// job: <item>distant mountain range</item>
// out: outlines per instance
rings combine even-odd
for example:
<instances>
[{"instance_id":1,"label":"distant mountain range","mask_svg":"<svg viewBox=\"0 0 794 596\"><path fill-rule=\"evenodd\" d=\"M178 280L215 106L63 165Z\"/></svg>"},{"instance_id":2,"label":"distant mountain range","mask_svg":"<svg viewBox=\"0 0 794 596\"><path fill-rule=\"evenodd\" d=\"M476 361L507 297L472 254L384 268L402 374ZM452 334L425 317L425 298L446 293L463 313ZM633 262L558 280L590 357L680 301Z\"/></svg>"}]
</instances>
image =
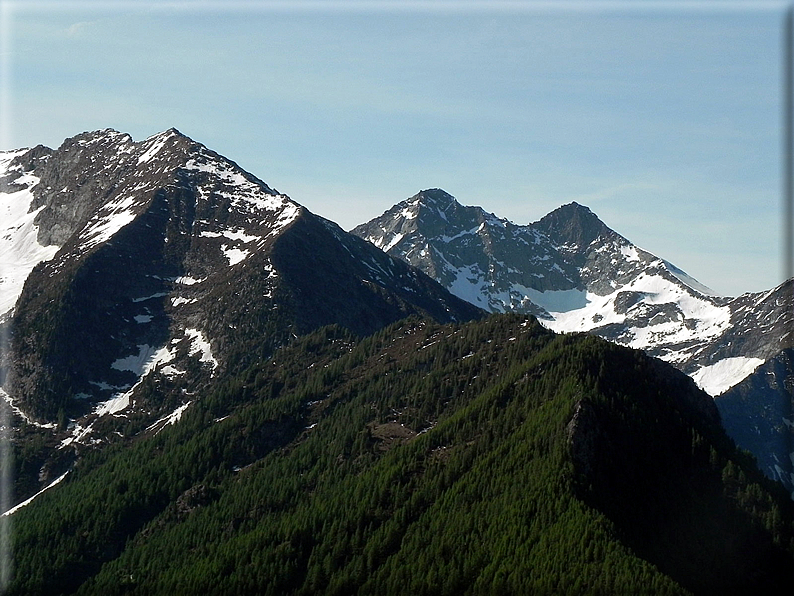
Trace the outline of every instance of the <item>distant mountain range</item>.
<instances>
[{"instance_id":1,"label":"distant mountain range","mask_svg":"<svg viewBox=\"0 0 794 596\"><path fill-rule=\"evenodd\" d=\"M60 147L0 152L0 397L11 425L14 519L17 576L8 593L398 593L570 591L635 592L640 588L673 593L719 591L785 593L794 556L794 506L781 486L763 477L749 457L735 449L720 425L791 493L791 285L735 298L718 297L674 266L633 245L579 204L564 205L534 224L518 226L435 189L421 192L349 234L173 128L142 141L109 129L68 138Z\"/></svg>"},{"instance_id":2,"label":"distant mountain range","mask_svg":"<svg viewBox=\"0 0 794 596\"><path fill-rule=\"evenodd\" d=\"M544 326L558 332L591 332L619 344L639 349L670 363L692 377L703 390L716 397L756 373L763 378L772 373L758 367L792 346L794 317L791 280L771 290L732 298L719 296L674 265L642 249L606 226L589 208L575 203L564 205L530 225L516 225L476 207L463 206L443 190L431 188L397 204L382 215L355 228L351 232L434 277L452 293L491 312L518 312L536 315ZM787 460L794 456L791 447L792 419L790 401L780 398L771 403L759 393L745 391L741 407L721 408L732 435L744 447L752 451L767 472L794 490L794 478ZM761 413L775 431L777 449L773 453L755 437L733 431ZM791 376L775 377L776 386L791 388Z\"/></svg>"},{"instance_id":3,"label":"distant mountain range","mask_svg":"<svg viewBox=\"0 0 794 596\"><path fill-rule=\"evenodd\" d=\"M491 312L519 312L537 315L544 325L557 332L589 331L623 345L641 349L672 364L694 377L699 385L715 396L746 377L759 365L791 343L792 319L790 284L784 284L774 290L732 298L720 297L672 264L640 248L606 226L587 207L574 203L562 206L531 225L516 225L476 207L464 207L442 189L425 190L387 210L383 215L357 227L352 232L431 275L454 294Z\"/></svg>"}]
</instances>

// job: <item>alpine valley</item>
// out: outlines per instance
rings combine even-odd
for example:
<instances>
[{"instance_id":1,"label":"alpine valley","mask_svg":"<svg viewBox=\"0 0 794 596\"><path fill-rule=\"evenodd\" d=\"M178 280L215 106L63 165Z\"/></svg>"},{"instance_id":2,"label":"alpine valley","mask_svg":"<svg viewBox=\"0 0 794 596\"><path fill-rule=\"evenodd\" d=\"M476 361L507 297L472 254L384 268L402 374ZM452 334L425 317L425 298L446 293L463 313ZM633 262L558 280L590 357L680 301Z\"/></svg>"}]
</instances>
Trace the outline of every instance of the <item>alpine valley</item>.
<instances>
[{"instance_id":1,"label":"alpine valley","mask_svg":"<svg viewBox=\"0 0 794 596\"><path fill-rule=\"evenodd\" d=\"M423 191L349 234L209 149L173 129L139 142L112 129L80 134L60 145L0 153L0 404L10 456L2 459L2 478L14 478L1 524L12 529L4 582L7 594L789 594L794 578L794 503L791 499L791 281L766 293L720 298L669 263L633 246L580 204L564 205L534 224L520 227L436 190Z\"/></svg>"}]
</instances>

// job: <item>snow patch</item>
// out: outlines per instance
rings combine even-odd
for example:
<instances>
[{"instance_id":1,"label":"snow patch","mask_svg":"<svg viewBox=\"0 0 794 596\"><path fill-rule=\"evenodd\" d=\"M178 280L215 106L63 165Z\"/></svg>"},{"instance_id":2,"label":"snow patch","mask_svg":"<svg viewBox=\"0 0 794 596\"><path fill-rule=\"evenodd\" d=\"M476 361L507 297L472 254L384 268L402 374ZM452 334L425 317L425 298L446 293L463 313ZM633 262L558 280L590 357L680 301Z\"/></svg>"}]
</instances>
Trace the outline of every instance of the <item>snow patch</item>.
<instances>
[{"instance_id":1,"label":"snow patch","mask_svg":"<svg viewBox=\"0 0 794 596\"><path fill-rule=\"evenodd\" d=\"M136 216L135 209L140 203L139 197L128 195L123 195L103 206L81 231L78 237L81 241L80 250L84 252L98 245L111 239L115 234L134 220Z\"/></svg>"},{"instance_id":2,"label":"snow patch","mask_svg":"<svg viewBox=\"0 0 794 596\"><path fill-rule=\"evenodd\" d=\"M72 430L72 435L63 440L58 448L58 449L62 449L75 442L79 443L93 431L93 423L87 427L83 427L79 424L76 424Z\"/></svg>"},{"instance_id":3,"label":"snow patch","mask_svg":"<svg viewBox=\"0 0 794 596\"><path fill-rule=\"evenodd\" d=\"M115 414L127 408L130 404L132 396L135 390L141 383L146 375L154 369L157 365L169 362L175 357L175 353L164 346L158 349L152 347L148 345L140 345L138 354L116 360L111 366L113 369L130 371L138 376L137 382L127 390L116 394L108 400L99 404L95 409L95 413L100 416L107 414Z\"/></svg>"},{"instance_id":4,"label":"snow patch","mask_svg":"<svg viewBox=\"0 0 794 596\"><path fill-rule=\"evenodd\" d=\"M194 159L189 160L185 165L185 169L207 173L220 180L227 185L234 187L234 192L228 192L221 190L213 190L216 194L229 198L234 206L244 209L253 215L263 211L280 212L277 222L270 234L275 232L298 216L300 207L284 195L274 194L260 183L248 179L231 163L215 159L205 154L200 157L201 161Z\"/></svg>"},{"instance_id":5,"label":"snow patch","mask_svg":"<svg viewBox=\"0 0 794 596\"><path fill-rule=\"evenodd\" d=\"M137 346L139 353L116 360L111 364L111 368L122 371L130 371L139 376L151 369L150 363L154 361L166 361L162 358L169 360L173 357L166 347L156 348L145 344Z\"/></svg>"},{"instance_id":6,"label":"snow patch","mask_svg":"<svg viewBox=\"0 0 794 596\"><path fill-rule=\"evenodd\" d=\"M199 279L188 276L177 277L174 281L175 283L185 285L194 285L206 281L207 278Z\"/></svg>"},{"instance_id":7,"label":"snow patch","mask_svg":"<svg viewBox=\"0 0 794 596\"><path fill-rule=\"evenodd\" d=\"M214 357L212 353L210 344L205 338L202 332L196 329L185 329L185 335L191 338L191 346L189 351L189 355L192 356L196 354L200 354L200 361L212 364L213 371L218 366L218 362Z\"/></svg>"},{"instance_id":8,"label":"snow patch","mask_svg":"<svg viewBox=\"0 0 794 596\"><path fill-rule=\"evenodd\" d=\"M12 310L23 288L25 280L38 263L52 259L58 251L58 246L42 246L37 242L38 226L34 225L34 220L44 206L34 211L29 212L33 197L32 190L39 182L38 178L30 174L23 174L14 181L15 184L26 185L26 188L10 193L0 193L0 250L0 321ZM8 171L9 156L15 157L25 151L0 153L0 177Z\"/></svg>"},{"instance_id":9,"label":"snow patch","mask_svg":"<svg viewBox=\"0 0 794 596\"><path fill-rule=\"evenodd\" d=\"M765 361L759 358L741 357L732 357L723 359L712 365L702 367L695 372L691 376L698 386L713 397L723 393L754 372Z\"/></svg>"},{"instance_id":10,"label":"snow patch","mask_svg":"<svg viewBox=\"0 0 794 596\"><path fill-rule=\"evenodd\" d=\"M626 262L638 262L640 259L636 247L632 245L621 245L620 248L620 252L625 258Z\"/></svg>"},{"instance_id":11,"label":"snow patch","mask_svg":"<svg viewBox=\"0 0 794 596\"><path fill-rule=\"evenodd\" d=\"M600 296L591 292L584 292L585 306L567 311L557 310L554 304L550 304L551 310L546 310L553 316L552 320L539 320L544 326L558 333L588 331L606 324L615 323L624 323L625 315L616 313L614 309L614 302L615 294L607 296ZM556 307L563 306L559 302Z\"/></svg>"},{"instance_id":12,"label":"snow patch","mask_svg":"<svg viewBox=\"0 0 794 596\"><path fill-rule=\"evenodd\" d=\"M187 402L177 408L170 414L158 420L145 429L148 431L155 429L160 425L155 434L159 433L165 426L174 424L180 420L183 413L191 404L193 402Z\"/></svg>"},{"instance_id":13,"label":"snow patch","mask_svg":"<svg viewBox=\"0 0 794 596\"><path fill-rule=\"evenodd\" d=\"M202 231L200 234L201 237L209 237L214 238L223 237L245 243L249 243L257 240L261 240L261 236L246 234L244 230L240 229L234 230L225 230L220 232Z\"/></svg>"},{"instance_id":14,"label":"snow patch","mask_svg":"<svg viewBox=\"0 0 794 596\"><path fill-rule=\"evenodd\" d=\"M159 133L145 140L144 143L150 143L148 148L139 158L137 163L140 165L148 162L155 157L164 146L168 140L175 133L168 131L165 133Z\"/></svg>"},{"instance_id":15,"label":"snow patch","mask_svg":"<svg viewBox=\"0 0 794 596\"><path fill-rule=\"evenodd\" d=\"M171 365L165 365L160 370L162 374L170 378L181 375L186 374L186 371L180 370Z\"/></svg>"},{"instance_id":16,"label":"snow patch","mask_svg":"<svg viewBox=\"0 0 794 596\"><path fill-rule=\"evenodd\" d=\"M730 323L730 308L726 306L720 307L701 297L692 295L676 284L661 276L643 273L628 284L603 297L587 291L585 298L586 303L583 307L566 311L548 310L553 317L552 321L541 321L545 326L556 332L570 332L589 331L611 323L627 323L627 314L615 311L615 302L621 292L631 292L642 296L631 308L649 309L667 305L678 314L679 320L667 320L629 328L629 336L619 342L630 347L645 350L664 343L682 343L694 340L700 341L717 336L725 331ZM691 326L682 325L680 317L695 322Z\"/></svg>"},{"instance_id":17,"label":"snow patch","mask_svg":"<svg viewBox=\"0 0 794 596\"><path fill-rule=\"evenodd\" d=\"M175 297L171 299L172 306L176 307L182 304L186 304L198 302L196 298L190 299L182 297Z\"/></svg>"},{"instance_id":18,"label":"snow patch","mask_svg":"<svg viewBox=\"0 0 794 596\"><path fill-rule=\"evenodd\" d=\"M221 246L221 250L229 262L229 266L233 266L241 262L246 259L250 255L250 251L243 249L234 248L230 248L225 244Z\"/></svg>"},{"instance_id":19,"label":"snow patch","mask_svg":"<svg viewBox=\"0 0 794 596\"><path fill-rule=\"evenodd\" d=\"M388 244L381 249L385 252L389 252L388 251L395 246L404 238L405 234L401 233L394 236Z\"/></svg>"},{"instance_id":20,"label":"snow patch","mask_svg":"<svg viewBox=\"0 0 794 596\"><path fill-rule=\"evenodd\" d=\"M408 220L414 219L417 217L417 213L411 210L410 207L405 207L398 215L398 217L401 217ZM415 202L414 205L416 204Z\"/></svg>"}]
</instances>

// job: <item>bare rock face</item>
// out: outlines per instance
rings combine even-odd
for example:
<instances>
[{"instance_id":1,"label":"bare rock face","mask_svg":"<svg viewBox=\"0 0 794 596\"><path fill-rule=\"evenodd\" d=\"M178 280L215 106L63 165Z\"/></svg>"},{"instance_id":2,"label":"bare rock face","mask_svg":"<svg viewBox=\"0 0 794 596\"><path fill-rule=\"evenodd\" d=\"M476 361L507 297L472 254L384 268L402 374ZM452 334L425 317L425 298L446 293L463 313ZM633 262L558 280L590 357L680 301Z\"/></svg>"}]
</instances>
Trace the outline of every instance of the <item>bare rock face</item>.
<instances>
[{"instance_id":1,"label":"bare rock face","mask_svg":"<svg viewBox=\"0 0 794 596\"><path fill-rule=\"evenodd\" d=\"M98 168L97 163L118 163L118 156L131 155L135 146L130 136L109 130L96 133L86 133L66 140L57 151L40 148L48 153L45 162L34 170L41 180L34 190L33 210L45 206L36 219L39 243L46 246L53 244L62 246L76 230L84 224L92 211L110 197L120 182L120 176L116 165L106 169Z\"/></svg>"},{"instance_id":2,"label":"bare rock face","mask_svg":"<svg viewBox=\"0 0 794 596\"><path fill-rule=\"evenodd\" d=\"M574 413L566 429L571 456L577 472L582 475L583 483L590 483L595 476L595 467L594 463L598 452L605 437L600 427L596 410L593 405L580 399L575 406Z\"/></svg>"}]
</instances>

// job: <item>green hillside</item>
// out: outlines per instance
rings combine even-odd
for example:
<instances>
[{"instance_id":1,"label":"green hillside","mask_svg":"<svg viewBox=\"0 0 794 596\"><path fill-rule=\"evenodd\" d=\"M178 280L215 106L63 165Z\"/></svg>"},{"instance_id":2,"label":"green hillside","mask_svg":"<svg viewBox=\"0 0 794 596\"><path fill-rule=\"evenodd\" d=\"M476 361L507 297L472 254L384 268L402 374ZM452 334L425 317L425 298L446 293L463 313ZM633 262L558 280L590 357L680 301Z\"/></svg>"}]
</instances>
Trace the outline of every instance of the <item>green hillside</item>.
<instances>
[{"instance_id":1,"label":"green hillside","mask_svg":"<svg viewBox=\"0 0 794 596\"><path fill-rule=\"evenodd\" d=\"M158 431L141 429L135 441L114 444L83 457L64 481L13 515L15 580L8 594L641 594L788 594L794 578L794 527L791 502L780 487L767 481L723 433L712 401L679 372L640 353L585 335L554 336L530 317L507 315L456 326L407 319L363 340L333 326L304 337L204 395L197 395L178 423ZM150 400L166 389L149 382Z\"/></svg>"}]
</instances>

